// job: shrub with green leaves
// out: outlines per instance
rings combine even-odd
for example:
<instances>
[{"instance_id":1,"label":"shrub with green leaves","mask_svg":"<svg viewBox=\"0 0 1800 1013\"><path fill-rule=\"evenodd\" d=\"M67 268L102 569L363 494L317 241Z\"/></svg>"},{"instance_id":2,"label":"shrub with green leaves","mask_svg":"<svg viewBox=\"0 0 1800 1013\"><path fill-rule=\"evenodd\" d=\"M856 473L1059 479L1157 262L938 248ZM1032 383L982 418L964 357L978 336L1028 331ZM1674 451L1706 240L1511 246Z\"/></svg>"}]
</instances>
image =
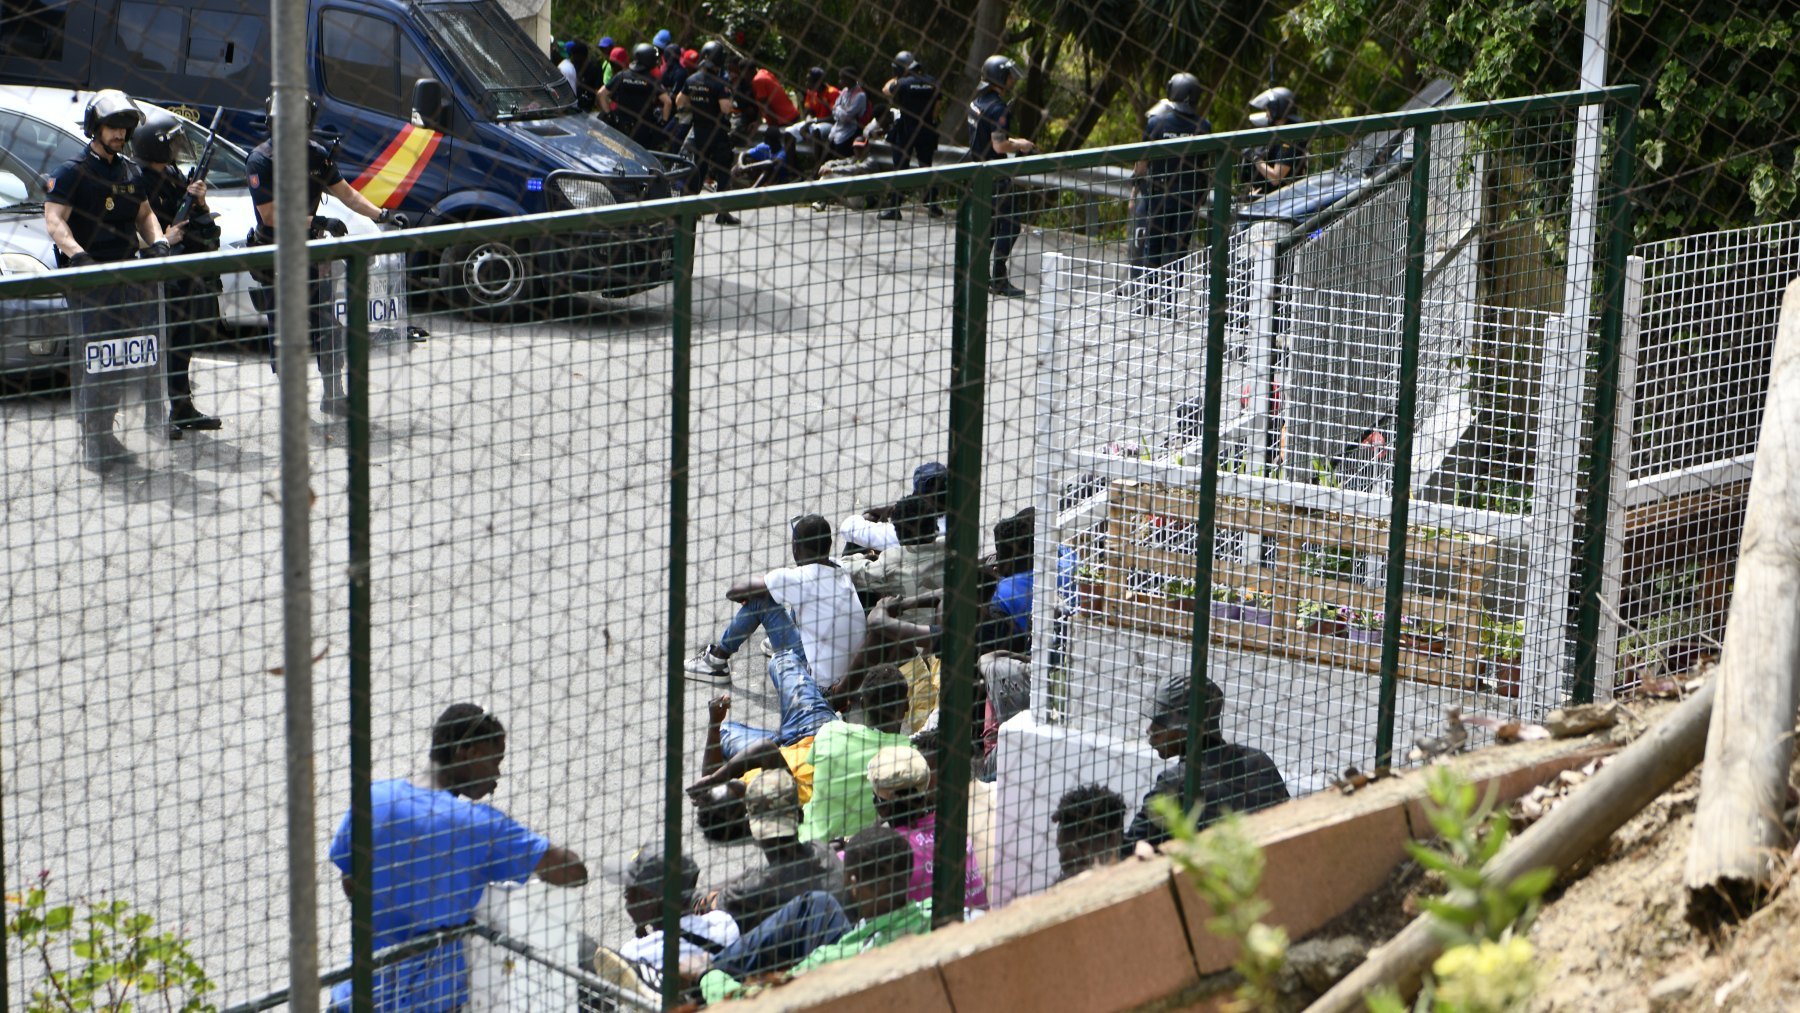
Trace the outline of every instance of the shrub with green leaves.
<instances>
[{"instance_id":1,"label":"shrub with green leaves","mask_svg":"<svg viewBox=\"0 0 1800 1013\"><path fill-rule=\"evenodd\" d=\"M1555 869L1539 867L1503 883L1487 869L1510 837L1510 822L1491 797L1481 798L1475 786L1447 767L1428 770L1426 818L1440 839L1438 847L1409 841L1408 849L1417 862L1445 879L1445 894L1421 903L1434 918L1433 927L1446 944L1412 1009L1417 1013L1505 1013L1523 1008L1533 995L1536 979L1535 951L1524 935L1537 914L1542 896L1556 880ZM1406 1006L1392 989L1368 997L1370 1013L1405 1013Z\"/></svg>"},{"instance_id":2,"label":"shrub with green leaves","mask_svg":"<svg viewBox=\"0 0 1800 1013\"><path fill-rule=\"evenodd\" d=\"M172 932L156 932L153 916L133 910L127 900L86 901L52 904L49 895L50 876L46 870L28 889L7 896L9 915L5 926L9 946L19 947L27 965L36 964L42 980L32 987L25 1009L30 1013L69 1013L92 1010L119 1013L145 1009L185 1013L207 1013L217 1008L203 998L216 988L190 952L188 942Z\"/></svg>"},{"instance_id":3,"label":"shrub with green leaves","mask_svg":"<svg viewBox=\"0 0 1800 1013\"><path fill-rule=\"evenodd\" d=\"M1202 833L1196 829L1200 809L1187 813L1173 797L1159 796L1151 800L1152 814L1179 846L1166 849L1170 857L1181 868L1213 913L1206 923L1207 931L1239 943L1239 952L1233 967L1244 980L1228 1009L1243 1011L1277 1009L1281 1003L1277 980L1286 959L1288 940L1285 929L1260 922L1270 907L1258 894L1265 866L1265 854L1243 829L1241 818L1229 812Z\"/></svg>"}]
</instances>

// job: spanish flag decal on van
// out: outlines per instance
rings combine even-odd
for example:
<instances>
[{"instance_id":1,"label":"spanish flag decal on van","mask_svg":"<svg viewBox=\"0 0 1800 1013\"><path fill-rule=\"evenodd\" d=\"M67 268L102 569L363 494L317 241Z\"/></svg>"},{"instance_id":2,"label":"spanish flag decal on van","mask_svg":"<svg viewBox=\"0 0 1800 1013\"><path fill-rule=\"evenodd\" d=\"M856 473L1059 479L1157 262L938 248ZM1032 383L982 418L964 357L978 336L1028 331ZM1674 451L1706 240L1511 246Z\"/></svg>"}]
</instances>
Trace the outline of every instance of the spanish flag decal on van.
<instances>
[{"instance_id":1,"label":"spanish flag decal on van","mask_svg":"<svg viewBox=\"0 0 1800 1013\"><path fill-rule=\"evenodd\" d=\"M442 136L438 132L408 124L352 185L377 207L394 208L399 206L430 160Z\"/></svg>"}]
</instances>

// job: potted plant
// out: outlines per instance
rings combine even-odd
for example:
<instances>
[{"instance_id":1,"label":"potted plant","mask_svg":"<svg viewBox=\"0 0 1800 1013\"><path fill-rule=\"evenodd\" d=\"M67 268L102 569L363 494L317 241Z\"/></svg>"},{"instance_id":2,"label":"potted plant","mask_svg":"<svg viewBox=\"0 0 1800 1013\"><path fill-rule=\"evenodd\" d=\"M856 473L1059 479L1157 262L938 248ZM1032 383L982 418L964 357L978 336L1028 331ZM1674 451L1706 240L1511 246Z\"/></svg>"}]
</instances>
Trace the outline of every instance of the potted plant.
<instances>
[{"instance_id":1,"label":"potted plant","mask_svg":"<svg viewBox=\"0 0 1800 1013\"><path fill-rule=\"evenodd\" d=\"M1339 608L1327 602L1303 599L1298 603L1296 625L1299 630L1327 637L1336 637L1343 633L1344 627L1339 617Z\"/></svg>"},{"instance_id":2,"label":"potted plant","mask_svg":"<svg viewBox=\"0 0 1800 1013\"><path fill-rule=\"evenodd\" d=\"M1228 585L1214 584L1211 589L1211 614L1214 619L1235 620L1241 619L1241 611L1234 599L1236 594Z\"/></svg>"},{"instance_id":3,"label":"potted plant","mask_svg":"<svg viewBox=\"0 0 1800 1013\"><path fill-rule=\"evenodd\" d=\"M1183 578L1174 578L1165 582L1162 594L1171 601L1171 607L1184 612L1190 612L1194 609L1195 587L1193 581Z\"/></svg>"},{"instance_id":4,"label":"potted plant","mask_svg":"<svg viewBox=\"0 0 1800 1013\"><path fill-rule=\"evenodd\" d=\"M1401 626L1401 646L1409 650L1428 654L1443 655L1447 653L1446 637L1447 623L1410 616L1403 616Z\"/></svg>"},{"instance_id":5,"label":"potted plant","mask_svg":"<svg viewBox=\"0 0 1800 1013\"><path fill-rule=\"evenodd\" d=\"M1478 677L1485 688L1500 695L1518 697L1522 688L1520 666L1524 637L1524 620L1504 620L1484 613L1480 619L1478 646L1481 656Z\"/></svg>"},{"instance_id":6,"label":"potted plant","mask_svg":"<svg viewBox=\"0 0 1800 1013\"><path fill-rule=\"evenodd\" d=\"M1274 606L1274 595L1253 587L1243 587L1236 592L1237 605L1240 619L1245 622L1268 626L1273 626Z\"/></svg>"},{"instance_id":7,"label":"potted plant","mask_svg":"<svg viewBox=\"0 0 1800 1013\"><path fill-rule=\"evenodd\" d=\"M1383 613L1373 610L1361 610L1342 606L1339 610L1339 619L1345 629L1344 636L1354 643L1373 644L1381 644L1384 621Z\"/></svg>"},{"instance_id":8,"label":"potted plant","mask_svg":"<svg viewBox=\"0 0 1800 1013\"><path fill-rule=\"evenodd\" d=\"M1085 612L1099 612L1103 610L1105 587L1097 567L1090 563L1083 563L1076 568L1075 575L1076 604L1078 609Z\"/></svg>"}]
</instances>

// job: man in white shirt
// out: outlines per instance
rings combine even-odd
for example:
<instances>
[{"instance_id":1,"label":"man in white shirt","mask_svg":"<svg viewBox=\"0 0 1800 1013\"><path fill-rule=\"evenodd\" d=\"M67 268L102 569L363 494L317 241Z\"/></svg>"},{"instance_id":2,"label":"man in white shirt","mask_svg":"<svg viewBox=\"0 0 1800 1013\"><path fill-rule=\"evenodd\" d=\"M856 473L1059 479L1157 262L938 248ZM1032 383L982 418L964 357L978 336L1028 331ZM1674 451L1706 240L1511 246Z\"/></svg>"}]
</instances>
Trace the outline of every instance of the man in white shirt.
<instances>
[{"instance_id":1,"label":"man in white shirt","mask_svg":"<svg viewBox=\"0 0 1800 1013\"><path fill-rule=\"evenodd\" d=\"M792 529L792 549L795 565L736 582L725 595L740 607L717 641L691 658L684 667L689 677L718 684L729 683L729 660L759 628L766 631L775 657L796 652L805 665L770 665L770 674L782 699L788 696L777 674L811 678L817 688L828 693L843 680L866 631L865 617L849 574L831 559L833 535L829 522L815 513L798 518Z\"/></svg>"},{"instance_id":2,"label":"man in white shirt","mask_svg":"<svg viewBox=\"0 0 1800 1013\"><path fill-rule=\"evenodd\" d=\"M839 531L848 552L854 546L876 551L884 551L900 543L891 519L892 507L880 507L847 516L840 522ZM947 490L947 469L941 462L931 461L917 466L912 477L912 493L928 498L936 514L936 528L939 535L945 534L944 502Z\"/></svg>"},{"instance_id":3,"label":"man in white shirt","mask_svg":"<svg viewBox=\"0 0 1800 1013\"><path fill-rule=\"evenodd\" d=\"M635 926L634 937L616 950L617 955L631 964L648 991L660 989L664 948L662 923L665 864L661 843L641 846L622 866L607 870L608 878L623 884L626 909ZM705 969L711 956L738 940L740 933L734 918L722 911L709 911L702 914L683 914L679 924L678 958L684 980L697 978ZM680 874L683 911L692 910L700 870L692 858L682 855Z\"/></svg>"},{"instance_id":4,"label":"man in white shirt","mask_svg":"<svg viewBox=\"0 0 1800 1013\"><path fill-rule=\"evenodd\" d=\"M873 602L885 598L913 599L940 592L943 587L946 545L939 537L937 521L941 516L928 496L915 493L900 500L892 510L892 523L896 531L897 544L882 550L877 555L854 554L841 557L840 563L865 601ZM900 616L912 621L928 621L933 609L919 608Z\"/></svg>"}]
</instances>

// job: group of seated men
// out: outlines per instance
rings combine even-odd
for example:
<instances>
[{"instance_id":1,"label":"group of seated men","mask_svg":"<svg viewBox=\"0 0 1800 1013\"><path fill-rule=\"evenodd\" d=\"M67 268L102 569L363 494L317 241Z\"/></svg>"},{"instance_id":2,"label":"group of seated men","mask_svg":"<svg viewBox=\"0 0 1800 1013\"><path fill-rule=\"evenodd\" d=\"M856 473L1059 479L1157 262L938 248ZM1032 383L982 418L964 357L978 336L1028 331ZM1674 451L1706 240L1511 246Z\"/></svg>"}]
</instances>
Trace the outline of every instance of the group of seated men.
<instances>
[{"instance_id":1,"label":"group of seated men","mask_svg":"<svg viewBox=\"0 0 1800 1013\"><path fill-rule=\"evenodd\" d=\"M732 657L760 631L780 714L778 728L755 728L731 719L732 695L722 690L710 701L701 777L688 788L701 832L714 843L753 842L763 861L723 887L701 891L699 864L685 856L677 872L685 913L677 926L680 982L687 995L712 1001L930 928L938 771L945 748L937 732L938 645L944 558L944 469L933 462L916 470L912 492L890 508L846 518L840 529L853 551L833 556L834 532L825 518L810 514L792 524L792 565L739 581L726 594L738 607L721 635L687 663L690 678L728 685ZM382 948L468 922L485 883L538 877L554 885L579 886L589 877L582 859L480 802L495 790L506 743L500 720L471 703L448 708L433 725L429 772L415 781L381 781L374 786L375 945ZM1129 825L1125 801L1104 784L1086 784L1064 794L1053 817L1061 877L1119 860L1140 842L1161 843L1168 835L1147 813L1150 796L1182 791L1193 685L1181 673L1157 686L1149 711L1149 746L1175 763L1161 774ZM995 725L1028 706L1033 518L1026 512L998 524L994 557L984 562L977 695L985 719L973 752L992 750ZM667 870L660 845L649 845L606 869L623 890L634 934L585 958L599 975L626 991L655 995L664 976L662 898ZM1225 811L1251 812L1287 799L1287 787L1267 754L1223 739L1223 692L1206 681L1199 692L1202 824ZM456 1009L468 999L461 943L451 942L388 964L377 973L378 1008ZM964 856L965 917L989 904L981 857L971 835ZM346 814L330 850L350 889L350 817Z\"/></svg>"}]
</instances>

